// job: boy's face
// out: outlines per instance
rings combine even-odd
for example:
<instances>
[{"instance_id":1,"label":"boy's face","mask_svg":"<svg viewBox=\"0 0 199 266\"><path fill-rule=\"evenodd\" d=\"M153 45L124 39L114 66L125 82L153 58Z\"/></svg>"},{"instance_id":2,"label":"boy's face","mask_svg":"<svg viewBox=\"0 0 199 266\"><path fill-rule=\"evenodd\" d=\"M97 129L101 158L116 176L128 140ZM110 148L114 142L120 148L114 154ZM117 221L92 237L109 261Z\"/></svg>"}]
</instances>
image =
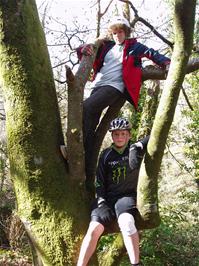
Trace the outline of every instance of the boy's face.
<instances>
[{"instance_id":1,"label":"boy's face","mask_svg":"<svg viewBox=\"0 0 199 266\"><path fill-rule=\"evenodd\" d=\"M116 29L113 29L112 32L113 40L114 40L116 44L122 44L124 42L125 38L125 31L123 29L119 29L120 28Z\"/></svg>"},{"instance_id":2,"label":"boy's face","mask_svg":"<svg viewBox=\"0 0 199 266\"><path fill-rule=\"evenodd\" d=\"M112 132L112 138L114 143L117 148L123 148L128 142L130 138L130 132L127 130L116 130Z\"/></svg>"}]
</instances>

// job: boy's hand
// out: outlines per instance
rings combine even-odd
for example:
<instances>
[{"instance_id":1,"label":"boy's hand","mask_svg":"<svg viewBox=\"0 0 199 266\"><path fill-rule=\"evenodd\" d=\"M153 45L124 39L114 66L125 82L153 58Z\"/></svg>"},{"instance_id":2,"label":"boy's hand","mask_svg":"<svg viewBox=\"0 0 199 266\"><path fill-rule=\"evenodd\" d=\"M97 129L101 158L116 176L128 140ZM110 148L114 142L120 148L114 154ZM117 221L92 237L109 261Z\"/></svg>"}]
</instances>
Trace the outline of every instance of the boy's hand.
<instances>
[{"instance_id":1,"label":"boy's hand","mask_svg":"<svg viewBox=\"0 0 199 266\"><path fill-rule=\"evenodd\" d=\"M170 71L169 70L170 64L167 64L165 68L166 72Z\"/></svg>"},{"instance_id":2,"label":"boy's hand","mask_svg":"<svg viewBox=\"0 0 199 266\"><path fill-rule=\"evenodd\" d=\"M113 211L107 204L105 199L100 197L100 199L99 197L97 201L98 205L98 208L96 210L96 214L100 216L103 222L103 224L107 224L111 222L115 216L114 212Z\"/></svg>"},{"instance_id":3,"label":"boy's hand","mask_svg":"<svg viewBox=\"0 0 199 266\"><path fill-rule=\"evenodd\" d=\"M104 202L106 202L104 198L100 197L99 197L97 201L98 207L104 206L102 205L106 203Z\"/></svg>"},{"instance_id":4,"label":"boy's hand","mask_svg":"<svg viewBox=\"0 0 199 266\"><path fill-rule=\"evenodd\" d=\"M165 68L165 73L166 71L165 76L165 80L167 77L168 73L170 65L171 64L167 64Z\"/></svg>"},{"instance_id":5,"label":"boy's hand","mask_svg":"<svg viewBox=\"0 0 199 266\"><path fill-rule=\"evenodd\" d=\"M81 52L83 55L90 56L93 54L94 50L93 51L93 46L90 44L86 44L82 46L84 47L81 48Z\"/></svg>"},{"instance_id":6,"label":"boy's hand","mask_svg":"<svg viewBox=\"0 0 199 266\"><path fill-rule=\"evenodd\" d=\"M138 156L139 150L142 150L143 148L143 146L141 142L136 142L138 143L133 144L130 146L129 155L129 164L131 169L133 170L139 167L139 161Z\"/></svg>"}]
</instances>

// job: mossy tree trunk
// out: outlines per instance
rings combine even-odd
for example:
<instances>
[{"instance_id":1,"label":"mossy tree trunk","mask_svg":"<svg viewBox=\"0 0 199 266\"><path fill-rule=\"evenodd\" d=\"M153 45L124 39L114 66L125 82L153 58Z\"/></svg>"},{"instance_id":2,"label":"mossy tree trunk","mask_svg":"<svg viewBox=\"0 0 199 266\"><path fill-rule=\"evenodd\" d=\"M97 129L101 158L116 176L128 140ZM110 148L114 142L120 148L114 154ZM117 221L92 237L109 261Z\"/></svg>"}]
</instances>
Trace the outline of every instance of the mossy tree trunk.
<instances>
[{"instance_id":1,"label":"mossy tree trunk","mask_svg":"<svg viewBox=\"0 0 199 266\"><path fill-rule=\"evenodd\" d=\"M100 266L113 266L120 265L121 260L124 255L125 253L126 255L126 249L123 242L123 238L121 233L118 233L112 244L104 253L102 252L100 259Z\"/></svg>"},{"instance_id":2,"label":"mossy tree trunk","mask_svg":"<svg viewBox=\"0 0 199 266\"><path fill-rule=\"evenodd\" d=\"M173 118L180 90L187 68L188 59L191 51L193 36L195 9L196 2L188 3L183 0L176 0L175 7L175 26L174 30L175 36L175 43L169 75L164 87L164 91L153 123L153 118L155 114L158 102L159 86L157 80L154 84L154 89L155 101L151 102L150 98L145 103L146 110L143 112L141 120L141 127L138 134L140 136L146 135L150 132L152 124L153 124L151 136L148 146L148 150L141 168L138 185L138 194L137 203L139 212L136 221L136 225L138 229L153 228L159 225L160 219L158 205L158 175L166 141ZM107 261L101 264L108 266L119 265L117 262L124 249L124 245L121 236L118 235L112 246L105 256Z\"/></svg>"},{"instance_id":3,"label":"mossy tree trunk","mask_svg":"<svg viewBox=\"0 0 199 266\"><path fill-rule=\"evenodd\" d=\"M160 96L160 81L158 80L151 80L147 85L148 89L143 108L138 130L137 139L140 139L146 136L150 135L153 124L153 123L158 105Z\"/></svg>"},{"instance_id":4,"label":"mossy tree trunk","mask_svg":"<svg viewBox=\"0 0 199 266\"><path fill-rule=\"evenodd\" d=\"M59 145L63 143L63 138L53 76L44 34L40 24L35 1L31 0L5 1L1 0L0 5L0 77L5 99L7 136L11 178L15 188L19 216L25 226L39 258L37 262L41 265L74 265L76 261L81 238L85 232L88 222L88 203L82 182L84 173L76 179L72 178L68 172L59 150Z\"/></svg>"},{"instance_id":5,"label":"mossy tree trunk","mask_svg":"<svg viewBox=\"0 0 199 266\"><path fill-rule=\"evenodd\" d=\"M175 43L170 67L167 79L164 85L163 93L160 100L153 126L150 139L148 145L148 149L141 168L138 185L138 207L143 221L146 225L150 223L155 224L159 219L158 205L157 188L157 180L160 169L161 163L166 141L173 119L177 102L187 68L187 64L192 47L195 12L196 1L176 0L175 2L174 17L174 25Z\"/></svg>"},{"instance_id":6,"label":"mossy tree trunk","mask_svg":"<svg viewBox=\"0 0 199 266\"><path fill-rule=\"evenodd\" d=\"M68 114L68 118L67 120L68 124L66 137L67 141L67 146L68 160L69 172L72 179L86 181L86 186L89 197L93 197L93 186L91 180L86 180L85 173L83 140L82 127L83 100L84 88L90 74L97 51L101 41L100 39L96 39L94 43L94 52L92 56L83 56L80 64L78 70L75 75L74 75L69 67L66 67L66 73L68 88L68 109L67 107Z\"/></svg>"}]
</instances>

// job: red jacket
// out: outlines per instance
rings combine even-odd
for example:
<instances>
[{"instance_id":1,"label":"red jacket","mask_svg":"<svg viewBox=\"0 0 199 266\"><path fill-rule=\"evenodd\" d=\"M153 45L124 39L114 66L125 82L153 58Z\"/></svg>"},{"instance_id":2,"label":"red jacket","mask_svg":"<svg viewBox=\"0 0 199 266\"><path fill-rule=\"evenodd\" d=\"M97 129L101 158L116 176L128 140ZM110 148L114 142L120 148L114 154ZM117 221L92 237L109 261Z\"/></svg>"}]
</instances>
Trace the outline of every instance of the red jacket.
<instances>
[{"instance_id":1,"label":"red jacket","mask_svg":"<svg viewBox=\"0 0 199 266\"><path fill-rule=\"evenodd\" d=\"M122 73L125 86L125 90L124 94L125 94L127 100L137 109L139 97L140 90L141 86L142 70L141 71L142 65L141 58L145 57L151 60L159 66L164 67L170 63L170 59L151 48L148 47L140 43L134 38L130 39L126 39L124 45L123 60L122 65L123 63ZM96 75L100 70L103 65L104 58L107 53L115 44L113 41L105 41L99 48L93 66L94 73L93 80ZM80 49L77 49L78 57L81 58Z\"/></svg>"}]
</instances>

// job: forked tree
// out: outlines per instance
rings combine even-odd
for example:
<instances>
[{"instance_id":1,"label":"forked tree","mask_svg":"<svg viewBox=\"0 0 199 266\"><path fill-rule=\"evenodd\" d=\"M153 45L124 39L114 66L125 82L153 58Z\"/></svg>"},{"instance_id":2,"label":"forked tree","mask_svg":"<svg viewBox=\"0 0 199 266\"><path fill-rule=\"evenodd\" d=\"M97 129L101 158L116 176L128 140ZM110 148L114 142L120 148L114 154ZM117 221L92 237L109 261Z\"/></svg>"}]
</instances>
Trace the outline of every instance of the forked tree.
<instances>
[{"instance_id":1,"label":"forked tree","mask_svg":"<svg viewBox=\"0 0 199 266\"><path fill-rule=\"evenodd\" d=\"M0 4L0 77L5 100L6 122L9 160L10 164L10 172L16 195L18 214L26 229L34 250L34 259L35 265L75 265L81 241L87 227L89 218L89 207L90 194L85 190L84 156L82 141L82 102L83 96L82 92L92 66L92 58L83 58L78 71L75 75L67 69L69 101L67 142L69 158L67 165L61 155L59 149L60 144L63 144L63 136L52 70L46 45L45 37L39 19L36 5L34 0L27 1L23 0L10 1L2 0ZM148 146L148 150L143 162L139 179L138 202L141 222L140 226L147 227L159 223L157 192L157 178L166 141L173 117L181 86L187 69L187 65L192 45L196 1L176 0L174 13L175 29L174 27L175 42L170 69L156 115ZM110 112L105 117L100 126L102 131L107 129L108 122L115 113ZM155 79L165 74L152 69L151 72L146 70L143 76L150 78L155 72ZM190 63L189 67L195 70L197 61ZM96 40L96 51L100 40ZM118 109L124 103L118 103Z\"/></svg>"}]
</instances>

